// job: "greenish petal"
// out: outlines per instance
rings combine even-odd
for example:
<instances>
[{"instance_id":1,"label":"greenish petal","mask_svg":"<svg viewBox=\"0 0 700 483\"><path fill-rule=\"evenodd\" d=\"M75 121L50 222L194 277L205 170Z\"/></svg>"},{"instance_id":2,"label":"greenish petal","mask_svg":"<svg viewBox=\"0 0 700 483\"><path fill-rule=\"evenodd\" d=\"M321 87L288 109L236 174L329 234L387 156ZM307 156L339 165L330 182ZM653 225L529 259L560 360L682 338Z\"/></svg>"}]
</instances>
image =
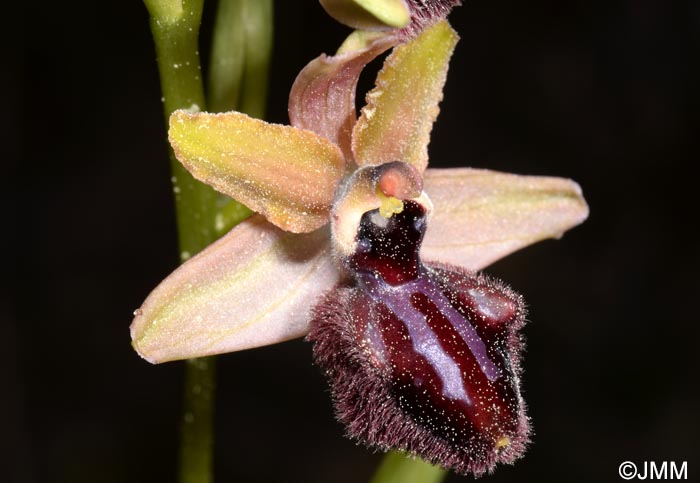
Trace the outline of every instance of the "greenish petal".
<instances>
[{"instance_id":1,"label":"greenish petal","mask_svg":"<svg viewBox=\"0 0 700 483\"><path fill-rule=\"evenodd\" d=\"M357 82L365 66L379 55L395 45L397 41L393 36L375 32L356 31L348 37L335 56L322 55L307 64L297 77L290 92L288 109L290 121L293 126L310 130L339 145L348 161L352 158L351 143L352 130L356 120L355 99Z\"/></svg>"},{"instance_id":2,"label":"greenish petal","mask_svg":"<svg viewBox=\"0 0 700 483\"><path fill-rule=\"evenodd\" d=\"M338 146L313 132L265 122L237 112L214 114L180 110L174 112L170 119L169 139L177 158L194 177L262 214L272 223L285 230L299 233L312 231L326 224L336 188L344 172L344 158Z\"/></svg>"},{"instance_id":3,"label":"greenish petal","mask_svg":"<svg viewBox=\"0 0 700 483\"><path fill-rule=\"evenodd\" d=\"M367 103L354 127L352 146L355 161L359 165L375 165L397 160L411 163L422 173L429 162L427 149L433 124L439 112L438 104L441 100L449 62L458 37L447 21L441 21L428 28L411 41L396 48L387 59L377 78L376 87L367 94Z\"/></svg>"}]
</instances>

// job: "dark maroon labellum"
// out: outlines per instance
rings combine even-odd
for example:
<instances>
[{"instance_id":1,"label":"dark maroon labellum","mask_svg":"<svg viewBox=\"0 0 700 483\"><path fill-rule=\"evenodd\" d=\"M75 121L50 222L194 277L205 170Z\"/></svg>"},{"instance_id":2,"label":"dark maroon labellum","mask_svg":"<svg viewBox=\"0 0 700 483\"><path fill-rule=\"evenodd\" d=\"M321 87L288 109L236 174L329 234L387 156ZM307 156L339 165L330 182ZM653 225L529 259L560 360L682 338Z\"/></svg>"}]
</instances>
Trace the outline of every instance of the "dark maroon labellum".
<instances>
[{"instance_id":1,"label":"dark maroon labellum","mask_svg":"<svg viewBox=\"0 0 700 483\"><path fill-rule=\"evenodd\" d=\"M422 264L419 249L425 230L425 211L417 203L408 201L402 212L387 219L374 210L364 214L357 235L357 250L345 263L353 278L352 284L337 287L315 308L309 340L314 341L314 356L317 363L326 373L331 384L337 416L346 426L350 436L374 447L405 450L460 473L481 474L492 469L496 463L513 461L522 454L528 439L529 427L519 387L521 341L518 332L524 322L525 312L521 298L501 282L454 267Z\"/></svg>"}]
</instances>

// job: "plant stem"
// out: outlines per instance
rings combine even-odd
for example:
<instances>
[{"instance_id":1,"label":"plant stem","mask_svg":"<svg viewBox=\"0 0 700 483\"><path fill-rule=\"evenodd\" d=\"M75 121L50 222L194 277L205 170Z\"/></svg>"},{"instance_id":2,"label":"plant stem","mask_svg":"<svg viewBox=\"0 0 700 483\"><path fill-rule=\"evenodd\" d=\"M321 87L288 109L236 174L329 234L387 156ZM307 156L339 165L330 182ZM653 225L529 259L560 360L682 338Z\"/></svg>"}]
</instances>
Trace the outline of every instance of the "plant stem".
<instances>
[{"instance_id":1,"label":"plant stem","mask_svg":"<svg viewBox=\"0 0 700 483\"><path fill-rule=\"evenodd\" d=\"M414 459L398 452L392 451L387 453L371 481L371 483L439 483L444 479L447 474L445 470L429 464L418 458Z\"/></svg>"},{"instance_id":2,"label":"plant stem","mask_svg":"<svg viewBox=\"0 0 700 483\"><path fill-rule=\"evenodd\" d=\"M202 10L203 0L184 0L178 1L146 0L146 5L152 15L150 24L155 44L163 98L164 111L167 127L170 114L177 109L205 110L205 100L201 74L198 47L198 36ZM170 148L171 171L175 201L181 262L186 260L216 239L215 222L217 193L210 187L195 180L176 159Z\"/></svg>"},{"instance_id":3,"label":"plant stem","mask_svg":"<svg viewBox=\"0 0 700 483\"><path fill-rule=\"evenodd\" d=\"M213 483L213 443L214 435L213 426L216 365L214 356L205 358L191 359L186 361L184 382L183 405L183 419L181 424L179 466L178 478L180 483Z\"/></svg>"},{"instance_id":4,"label":"plant stem","mask_svg":"<svg viewBox=\"0 0 700 483\"><path fill-rule=\"evenodd\" d=\"M244 80L256 89L245 88L243 108L256 117L264 116L268 68L272 35L272 0L221 0L220 13L222 19L217 20L214 33L215 43L212 55L212 65L222 65L224 57L239 51L242 64L255 67L238 74L225 71L211 80L210 88L214 94L214 110L227 110L237 108L240 94L238 87ZM150 25L155 44L162 91L166 127L171 113L177 109L204 110L206 106L198 50L198 38L204 0L143 0L151 16ZM249 215L251 211L236 202L216 193L212 188L195 180L179 163L171 148L169 152L175 202L181 263L185 261L211 243ZM211 483L213 479L213 424L215 381L215 358L201 358L186 361L179 469L179 483ZM236 104L231 103L217 93L226 91L229 86L235 87ZM253 31L246 27L246 17L251 18L254 24ZM223 49L216 47L217 38L222 40ZM240 2L241 8L228 8Z\"/></svg>"},{"instance_id":5,"label":"plant stem","mask_svg":"<svg viewBox=\"0 0 700 483\"><path fill-rule=\"evenodd\" d=\"M203 4L203 0L168 1L164 0L146 0L146 5L151 15L151 29L155 44L162 91L166 126L171 113L179 108L205 109L205 101L198 50L198 36ZM182 424L178 474L180 483L210 483L212 479L213 420L215 381L215 362L213 358L189 360L185 366ZM209 187L195 180L175 158L171 148L169 153L175 202L180 256L182 263L215 240L219 234L216 229L217 193Z\"/></svg>"}]
</instances>

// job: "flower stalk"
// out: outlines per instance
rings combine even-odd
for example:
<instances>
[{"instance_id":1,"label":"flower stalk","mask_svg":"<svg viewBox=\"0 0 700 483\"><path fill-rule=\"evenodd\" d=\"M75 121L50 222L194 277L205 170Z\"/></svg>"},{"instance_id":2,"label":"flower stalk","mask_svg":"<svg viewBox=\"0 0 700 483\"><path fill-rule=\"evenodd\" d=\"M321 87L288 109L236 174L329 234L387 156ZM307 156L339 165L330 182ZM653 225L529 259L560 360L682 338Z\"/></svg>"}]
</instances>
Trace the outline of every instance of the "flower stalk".
<instances>
[{"instance_id":1,"label":"flower stalk","mask_svg":"<svg viewBox=\"0 0 700 483\"><path fill-rule=\"evenodd\" d=\"M447 474L444 469L429 464L419 458L411 458L402 453L395 451L390 451L384 458L372 479L370 483L441 483Z\"/></svg>"},{"instance_id":2,"label":"flower stalk","mask_svg":"<svg viewBox=\"0 0 700 483\"><path fill-rule=\"evenodd\" d=\"M172 112L177 109L206 110L205 97L201 74L198 46L198 37L203 5L203 0L184 0L180 1L146 0L146 5L151 15L150 24L155 46L161 83L163 105L166 122ZM170 161L175 201L179 245L181 261L185 261L216 239L215 222L216 205L218 194L210 187L195 180L176 159L170 148Z\"/></svg>"},{"instance_id":3,"label":"flower stalk","mask_svg":"<svg viewBox=\"0 0 700 483\"><path fill-rule=\"evenodd\" d=\"M233 57L244 67L247 55L254 60L252 68L241 68L238 75L232 75L230 69L216 76L217 69L213 68L210 89L215 93L232 91L238 93L236 98L216 95L213 110L250 109L252 114L259 117L264 115L269 57L271 48L272 6L270 1L252 2L241 0L221 0L220 12L224 14L215 24L212 66L223 65ZM206 106L198 47L198 38L204 0L144 0L150 15L150 25L156 50L166 125L172 112L178 109L205 110ZM173 151L169 150L181 263L185 261L251 214L246 207L219 194L210 187L194 179L175 158ZM185 367L179 470L179 483L209 483L213 481L213 426L215 383L215 360L211 357L187 360ZM242 28L242 8L247 8L246 14L256 19L254 40L260 48L251 47L251 30ZM256 85L256 89L247 89L244 95L247 101L239 104L239 86L244 79L248 83ZM225 48L216 48L222 41L227 42Z\"/></svg>"},{"instance_id":4,"label":"flower stalk","mask_svg":"<svg viewBox=\"0 0 700 483\"><path fill-rule=\"evenodd\" d=\"M191 0L179 2L152 1L145 2L151 16L150 25L156 49L166 124L171 112L181 108L199 110L206 109L198 49L198 36L203 4L203 0ZM185 367L182 423L178 473L180 483L208 483L212 481L213 413L215 382L215 366L213 358L188 360ZM169 149L170 162L175 202L180 258L184 262L216 239L215 220L217 193L208 186L195 180L175 158L173 151Z\"/></svg>"}]
</instances>

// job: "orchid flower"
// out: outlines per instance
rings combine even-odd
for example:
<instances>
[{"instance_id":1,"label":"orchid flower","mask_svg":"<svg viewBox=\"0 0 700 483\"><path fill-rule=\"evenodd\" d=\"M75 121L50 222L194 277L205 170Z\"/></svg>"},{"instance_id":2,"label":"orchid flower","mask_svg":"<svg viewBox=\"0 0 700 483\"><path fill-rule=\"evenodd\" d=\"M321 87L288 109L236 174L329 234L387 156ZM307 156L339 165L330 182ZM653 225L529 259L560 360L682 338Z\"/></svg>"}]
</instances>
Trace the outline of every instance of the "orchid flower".
<instances>
[{"instance_id":1,"label":"orchid flower","mask_svg":"<svg viewBox=\"0 0 700 483\"><path fill-rule=\"evenodd\" d=\"M546 238L557 237L586 218L587 208L577 184L567 179L516 175L468 168L427 170L427 147L457 35L444 19L426 27L409 40L393 31L352 33L335 56L321 56L304 67L292 87L289 103L291 126L271 124L236 112L217 114L177 111L171 116L169 138L178 159L195 177L258 212L166 277L137 311L130 329L134 347L143 358L153 363L218 354L272 344L306 335L314 344L314 358L330 380L337 415L352 437L375 448L403 450L462 473L480 474L521 455L528 440L529 425L519 387L521 342L519 332L525 317L523 300L503 283L473 272L520 248ZM368 62L393 47L358 118L355 113L355 89L360 73Z\"/></svg>"}]
</instances>

